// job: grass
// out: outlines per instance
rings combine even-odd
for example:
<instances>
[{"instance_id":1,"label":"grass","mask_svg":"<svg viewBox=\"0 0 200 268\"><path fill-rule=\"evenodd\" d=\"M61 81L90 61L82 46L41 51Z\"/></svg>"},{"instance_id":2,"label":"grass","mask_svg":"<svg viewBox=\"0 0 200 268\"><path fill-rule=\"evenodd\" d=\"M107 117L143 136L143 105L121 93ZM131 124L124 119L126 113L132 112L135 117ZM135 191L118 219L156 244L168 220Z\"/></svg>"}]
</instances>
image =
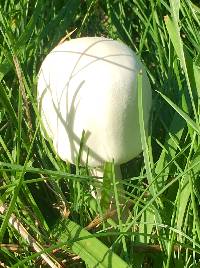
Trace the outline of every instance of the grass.
<instances>
[{"instance_id":1,"label":"grass","mask_svg":"<svg viewBox=\"0 0 200 268\"><path fill-rule=\"evenodd\" d=\"M181 0L162 0L152 1L139 0L121 1L117 0L55 1L6 0L0 3L0 63L0 208L0 264L9 267L60 267L61 262L64 267L152 267L179 268L200 267L200 220L199 216L200 194L199 180L200 168L200 129L199 125L200 103L200 8L199 1ZM89 176L87 168L70 165L61 161L56 155L49 142L44 139L40 132L40 121L36 99L37 73L44 57L64 36L73 31L71 37L102 35L108 37L121 40L137 52L146 65L153 90L152 117L149 136L146 138L144 133L141 94L139 97L141 137L144 150L140 156L122 166L126 196L133 202L132 215L126 223L117 225L111 220L101 222L101 218L96 217L97 226L93 220L97 215L104 213L102 205L92 198L90 186L101 187L93 177ZM35 240L27 242L18 228L14 229L13 222L18 220ZM115 182L112 165L105 168L105 173L111 182ZM120 193L113 187L114 193L117 201ZM142 86L138 78L138 87L141 93ZM39 246L39 252L35 252L34 247ZM107 181L103 183L105 194ZM121 209L117 203L118 215Z\"/></svg>"}]
</instances>

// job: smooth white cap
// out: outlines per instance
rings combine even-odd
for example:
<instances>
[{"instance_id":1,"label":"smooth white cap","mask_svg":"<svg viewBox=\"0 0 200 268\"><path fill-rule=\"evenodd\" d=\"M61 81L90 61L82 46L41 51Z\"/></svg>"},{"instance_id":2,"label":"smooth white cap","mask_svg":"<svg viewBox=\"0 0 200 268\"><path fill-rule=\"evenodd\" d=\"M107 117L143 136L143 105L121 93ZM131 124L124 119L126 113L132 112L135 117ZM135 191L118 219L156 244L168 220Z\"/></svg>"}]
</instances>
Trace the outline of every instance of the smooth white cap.
<instances>
[{"instance_id":1,"label":"smooth white cap","mask_svg":"<svg viewBox=\"0 0 200 268\"><path fill-rule=\"evenodd\" d=\"M115 164L120 164L132 159L142 151L139 123L137 92L137 77L138 73L142 68L143 74L143 95L145 128L148 128L148 123L152 100L150 84L143 65L135 54L131 49L121 42L101 37L85 37L67 41L59 45L50 52L43 62L39 73L38 86L38 96L39 108L44 127L49 136L53 141L54 148L61 159L75 164L79 152L81 139L83 130L85 131L84 140L84 145L82 153L81 162L86 163L88 155L88 165L92 167L100 166L106 161L111 161L114 159Z\"/></svg>"}]
</instances>

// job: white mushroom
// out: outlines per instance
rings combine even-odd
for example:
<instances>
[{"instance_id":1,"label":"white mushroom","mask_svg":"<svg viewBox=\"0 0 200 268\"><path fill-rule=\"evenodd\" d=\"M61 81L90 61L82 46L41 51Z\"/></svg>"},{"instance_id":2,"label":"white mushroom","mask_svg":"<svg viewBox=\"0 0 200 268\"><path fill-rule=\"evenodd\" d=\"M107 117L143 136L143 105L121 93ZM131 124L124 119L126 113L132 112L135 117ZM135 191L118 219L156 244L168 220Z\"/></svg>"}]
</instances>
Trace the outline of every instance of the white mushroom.
<instances>
[{"instance_id":1,"label":"white mushroom","mask_svg":"<svg viewBox=\"0 0 200 268\"><path fill-rule=\"evenodd\" d=\"M142 147L140 135L137 93L137 76L140 70L143 70L143 100L144 108L143 112L145 128L147 129L151 105L152 101L150 84L146 73L144 67L137 56L131 49L121 42L101 37L87 37L70 40L58 45L47 56L43 62L39 73L38 88L38 97L39 107L43 124L47 133L52 140L55 150L62 160L74 163L76 162L80 147L80 143L83 131L85 132L81 158L81 164L87 163L89 167L98 167L101 169L105 161L114 161L116 167L134 158L142 151Z\"/></svg>"}]
</instances>

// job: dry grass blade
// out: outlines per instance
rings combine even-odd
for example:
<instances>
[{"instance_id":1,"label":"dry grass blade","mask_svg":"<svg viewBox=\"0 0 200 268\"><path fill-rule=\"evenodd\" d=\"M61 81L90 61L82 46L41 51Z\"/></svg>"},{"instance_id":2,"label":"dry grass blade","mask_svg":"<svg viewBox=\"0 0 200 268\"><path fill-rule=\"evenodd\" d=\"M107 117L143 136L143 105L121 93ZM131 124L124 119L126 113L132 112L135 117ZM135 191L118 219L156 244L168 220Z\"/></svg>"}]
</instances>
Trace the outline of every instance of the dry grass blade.
<instances>
[{"instance_id":1,"label":"dry grass blade","mask_svg":"<svg viewBox=\"0 0 200 268\"><path fill-rule=\"evenodd\" d=\"M31 247L33 247L36 252L39 252L43 250L43 247L29 234L25 228L14 214L12 214L9 220L9 222L19 233L28 243ZM61 268L62 266L52 257L48 254L46 253L42 253L41 256L42 258L50 267L55 268ZM1 205L0 208L0 212L2 215L6 211L6 207L5 205Z\"/></svg>"},{"instance_id":2,"label":"dry grass blade","mask_svg":"<svg viewBox=\"0 0 200 268\"><path fill-rule=\"evenodd\" d=\"M100 225L103 221L113 217L115 214L116 216L117 211L115 210L108 210L102 217L98 216L95 217L94 220L93 220L84 228L87 230L91 230L91 229L95 228Z\"/></svg>"},{"instance_id":3,"label":"dry grass blade","mask_svg":"<svg viewBox=\"0 0 200 268\"><path fill-rule=\"evenodd\" d=\"M60 40L58 44L62 44L65 40L66 42L66 38L67 40L77 29L76 27L75 29L68 33Z\"/></svg>"},{"instance_id":4,"label":"dry grass blade","mask_svg":"<svg viewBox=\"0 0 200 268\"><path fill-rule=\"evenodd\" d=\"M5 248L10 251L13 252L18 252L22 251L22 249L19 245L15 244L7 244L1 243L0 245L0 249Z\"/></svg>"}]
</instances>

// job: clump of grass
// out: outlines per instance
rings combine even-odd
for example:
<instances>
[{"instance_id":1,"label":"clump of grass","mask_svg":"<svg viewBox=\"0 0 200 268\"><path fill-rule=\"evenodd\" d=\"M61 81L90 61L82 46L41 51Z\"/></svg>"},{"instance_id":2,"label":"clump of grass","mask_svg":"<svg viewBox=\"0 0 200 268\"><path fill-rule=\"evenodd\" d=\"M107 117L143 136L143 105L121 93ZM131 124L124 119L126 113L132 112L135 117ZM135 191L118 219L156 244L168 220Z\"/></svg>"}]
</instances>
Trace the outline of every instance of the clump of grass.
<instances>
[{"instance_id":1,"label":"clump of grass","mask_svg":"<svg viewBox=\"0 0 200 268\"><path fill-rule=\"evenodd\" d=\"M0 183L1 200L0 229L0 260L2 264L13 267L46 265L48 256L52 267L66 266L91 267L198 267L200 250L200 227L198 207L200 203L199 174L199 135L200 49L199 27L200 23L200 8L197 1L147 1L143 0L119 1L77 1L21 1L7 0L1 3L0 14L1 29L0 48ZM106 218L110 216L103 214L101 204L92 198L90 186L98 187L95 178L90 177L87 168L70 165L61 161L56 155L50 143L44 139L40 132L40 120L36 99L37 74L41 63L45 56L64 36L73 31L72 37L100 35L122 40L137 52L146 64L153 91L153 100L151 128L148 139L143 132L142 103L139 94L141 137L144 150L143 155L123 166L124 184L127 199L132 202L131 217L122 225L117 225ZM14 228L13 215L25 229L39 244L39 252L35 252L32 242L26 240L19 228ZM117 193L114 186L115 196L122 193ZM140 82L137 87L142 88Z\"/></svg>"}]
</instances>

